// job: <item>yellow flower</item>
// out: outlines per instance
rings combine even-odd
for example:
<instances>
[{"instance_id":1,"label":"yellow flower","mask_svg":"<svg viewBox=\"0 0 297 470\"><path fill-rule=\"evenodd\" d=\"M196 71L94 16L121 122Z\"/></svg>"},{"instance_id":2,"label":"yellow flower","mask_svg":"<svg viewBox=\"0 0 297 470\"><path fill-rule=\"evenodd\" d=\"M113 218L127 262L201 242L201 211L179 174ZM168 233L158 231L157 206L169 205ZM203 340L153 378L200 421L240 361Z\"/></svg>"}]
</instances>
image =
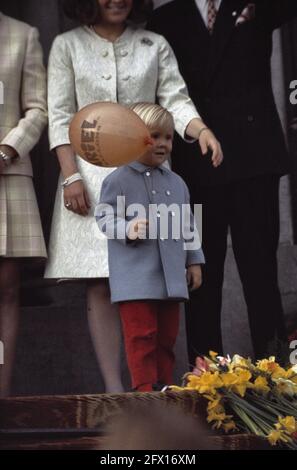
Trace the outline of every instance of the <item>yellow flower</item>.
<instances>
[{"instance_id":1,"label":"yellow flower","mask_svg":"<svg viewBox=\"0 0 297 470\"><path fill-rule=\"evenodd\" d=\"M231 372L227 372L229 373L225 373L221 374L221 378L225 387L230 388L238 382L238 377L235 373Z\"/></svg>"},{"instance_id":2,"label":"yellow flower","mask_svg":"<svg viewBox=\"0 0 297 470\"><path fill-rule=\"evenodd\" d=\"M209 356L213 359L215 359L218 355L218 353L213 351L209 351Z\"/></svg>"},{"instance_id":3,"label":"yellow flower","mask_svg":"<svg viewBox=\"0 0 297 470\"><path fill-rule=\"evenodd\" d=\"M244 397L247 387L251 387L251 385L249 381L252 377L251 373L247 370L239 369L235 372L230 372L222 374L221 375L222 380L225 387L232 390L233 391L243 397Z\"/></svg>"},{"instance_id":4,"label":"yellow flower","mask_svg":"<svg viewBox=\"0 0 297 470\"><path fill-rule=\"evenodd\" d=\"M264 377L258 376L253 385L253 389L258 392L265 394L269 392L270 392L270 388L268 385L267 379Z\"/></svg>"},{"instance_id":5,"label":"yellow flower","mask_svg":"<svg viewBox=\"0 0 297 470\"><path fill-rule=\"evenodd\" d=\"M209 372L205 372L203 375L198 378L199 380L196 384L195 390L196 389L201 393L203 394L208 393L212 395L215 395L217 389L222 387L223 384L218 372L213 373Z\"/></svg>"},{"instance_id":6,"label":"yellow flower","mask_svg":"<svg viewBox=\"0 0 297 470\"><path fill-rule=\"evenodd\" d=\"M294 367L289 368L286 372L287 372L287 377L285 378L290 379L296 383L297 383L297 365L292 366Z\"/></svg>"},{"instance_id":7,"label":"yellow flower","mask_svg":"<svg viewBox=\"0 0 297 470\"><path fill-rule=\"evenodd\" d=\"M278 422L275 426L278 430L282 429L288 433L291 434L295 433L297 430L297 423L294 417L292 416L287 416L284 418L279 418Z\"/></svg>"},{"instance_id":8,"label":"yellow flower","mask_svg":"<svg viewBox=\"0 0 297 470\"><path fill-rule=\"evenodd\" d=\"M227 425L233 417L232 415L226 415L225 412L217 413L216 413L213 411L212 411L208 413L207 422L209 423L214 422L213 427L213 428L218 429L225 425Z\"/></svg>"},{"instance_id":9,"label":"yellow flower","mask_svg":"<svg viewBox=\"0 0 297 470\"><path fill-rule=\"evenodd\" d=\"M188 379L187 388L191 388L195 389L200 383L200 378L202 378L195 375L188 375Z\"/></svg>"},{"instance_id":10,"label":"yellow flower","mask_svg":"<svg viewBox=\"0 0 297 470\"><path fill-rule=\"evenodd\" d=\"M230 420L232 421L226 422L228 423L223 423L222 426L225 432L227 433L233 430L236 430L237 428L237 427L234 421Z\"/></svg>"},{"instance_id":11,"label":"yellow flower","mask_svg":"<svg viewBox=\"0 0 297 470\"><path fill-rule=\"evenodd\" d=\"M278 365L272 373L272 378L276 379L279 378L284 378L284 379L288 378L288 372L286 370L279 366Z\"/></svg>"},{"instance_id":12,"label":"yellow flower","mask_svg":"<svg viewBox=\"0 0 297 470\"><path fill-rule=\"evenodd\" d=\"M272 356L268 359L258 360L256 366L257 369L263 372L267 372L267 373L272 375L273 374L277 372L278 370L280 374L280 369L282 369L279 365L279 364L275 362L275 358L276 357Z\"/></svg>"},{"instance_id":13,"label":"yellow flower","mask_svg":"<svg viewBox=\"0 0 297 470\"><path fill-rule=\"evenodd\" d=\"M220 409L218 408L223 409L223 407L221 403L221 400L219 399L213 399L215 400L210 400L207 407L208 411L215 410L215 409L217 410Z\"/></svg>"},{"instance_id":14,"label":"yellow flower","mask_svg":"<svg viewBox=\"0 0 297 470\"><path fill-rule=\"evenodd\" d=\"M276 445L278 441L282 440L281 438L282 436L280 431L274 430L273 431L272 430L268 436L268 439L271 445L274 446Z\"/></svg>"}]
</instances>

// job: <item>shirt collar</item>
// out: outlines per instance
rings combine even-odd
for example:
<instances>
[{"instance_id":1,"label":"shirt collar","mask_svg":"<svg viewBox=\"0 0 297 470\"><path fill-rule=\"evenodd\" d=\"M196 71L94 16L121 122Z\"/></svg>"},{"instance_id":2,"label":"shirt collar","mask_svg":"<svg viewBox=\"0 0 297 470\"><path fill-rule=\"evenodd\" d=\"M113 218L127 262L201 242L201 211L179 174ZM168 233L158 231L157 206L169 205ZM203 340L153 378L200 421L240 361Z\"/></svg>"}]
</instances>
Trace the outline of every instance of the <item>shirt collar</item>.
<instances>
[{"instance_id":1,"label":"shirt collar","mask_svg":"<svg viewBox=\"0 0 297 470\"><path fill-rule=\"evenodd\" d=\"M140 173L144 173L146 171L153 171L158 169L161 173L166 172L170 172L170 170L165 167L166 166L161 165L157 167L150 167L140 162L136 161L135 161L127 165Z\"/></svg>"},{"instance_id":2,"label":"shirt collar","mask_svg":"<svg viewBox=\"0 0 297 470\"><path fill-rule=\"evenodd\" d=\"M208 0L195 0L196 3L198 7L202 8L202 9L207 7L208 4ZM216 7L219 7L221 3L222 0L215 0Z\"/></svg>"}]
</instances>

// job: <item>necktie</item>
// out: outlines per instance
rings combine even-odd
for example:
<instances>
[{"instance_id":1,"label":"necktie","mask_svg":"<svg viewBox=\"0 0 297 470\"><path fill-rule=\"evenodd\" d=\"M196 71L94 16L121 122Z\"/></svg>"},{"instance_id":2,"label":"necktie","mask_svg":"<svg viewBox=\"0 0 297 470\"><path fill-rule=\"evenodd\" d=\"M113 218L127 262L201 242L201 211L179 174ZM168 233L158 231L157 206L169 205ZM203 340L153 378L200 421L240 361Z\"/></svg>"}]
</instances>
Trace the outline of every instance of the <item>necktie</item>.
<instances>
[{"instance_id":1,"label":"necktie","mask_svg":"<svg viewBox=\"0 0 297 470\"><path fill-rule=\"evenodd\" d=\"M208 0L208 30L210 34L212 34L214 26L216 20L217 12L215 5L215 0Z\"/></svg>"}]
</instances>

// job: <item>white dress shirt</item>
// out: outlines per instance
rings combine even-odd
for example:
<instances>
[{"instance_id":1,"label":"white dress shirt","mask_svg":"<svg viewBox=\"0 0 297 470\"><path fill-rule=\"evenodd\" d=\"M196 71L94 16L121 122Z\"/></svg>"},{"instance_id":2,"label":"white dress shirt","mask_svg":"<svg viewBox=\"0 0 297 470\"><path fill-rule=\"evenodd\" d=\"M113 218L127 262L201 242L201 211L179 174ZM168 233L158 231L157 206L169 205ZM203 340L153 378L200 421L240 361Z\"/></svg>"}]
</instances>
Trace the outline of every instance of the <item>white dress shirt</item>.
<instances>
[{"instance_id":1,"label":"white dress shirt","mask_svg":"<svg viewBox=\"0 0 297 470\"><path fill-rule=\"evenodd\" d=\"M206 26L208 25L208 0L195 0L198 8L201 14L203 20ZM222 2L222 0L214 0L215 6L217 10L218 11Z\"/></svg>"}]
</instances>

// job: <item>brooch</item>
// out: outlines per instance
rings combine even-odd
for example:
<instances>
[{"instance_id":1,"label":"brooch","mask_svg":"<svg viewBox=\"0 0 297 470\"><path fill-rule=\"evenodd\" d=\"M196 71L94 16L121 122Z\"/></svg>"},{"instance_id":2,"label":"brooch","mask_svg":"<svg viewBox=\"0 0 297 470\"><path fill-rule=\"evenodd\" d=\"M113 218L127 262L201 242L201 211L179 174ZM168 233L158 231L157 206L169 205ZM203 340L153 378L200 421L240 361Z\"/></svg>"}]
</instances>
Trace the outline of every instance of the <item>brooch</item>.
<instances>
[{"instance_id":1,"label":"brooch","mask_svg":"<svg viewBox=\"0 0 297 470\"><path fill-rule=\"evenodd\" d=\"M153 45L153 40L152 42L149 38L145 37L141 39L141 43L146 45L151 46Z\"/></svg>"}]
</instances>

